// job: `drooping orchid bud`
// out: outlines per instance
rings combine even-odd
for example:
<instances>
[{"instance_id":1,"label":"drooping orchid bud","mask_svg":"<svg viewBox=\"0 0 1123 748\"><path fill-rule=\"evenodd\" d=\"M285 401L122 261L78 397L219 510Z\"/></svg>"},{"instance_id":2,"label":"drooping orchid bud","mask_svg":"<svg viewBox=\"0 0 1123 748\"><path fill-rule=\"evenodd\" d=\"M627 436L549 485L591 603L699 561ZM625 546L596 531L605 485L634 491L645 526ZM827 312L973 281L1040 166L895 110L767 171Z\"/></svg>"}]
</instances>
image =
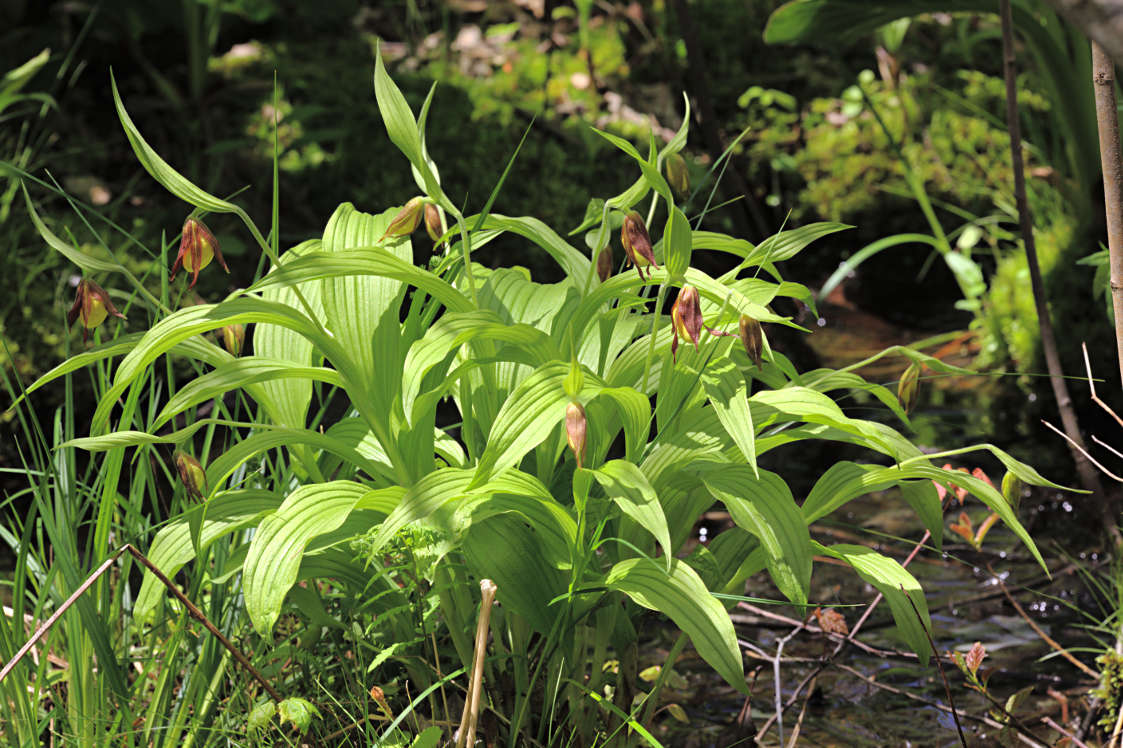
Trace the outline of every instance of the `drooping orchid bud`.
<instances>
[{"instance_id":1,"label":"drooping orchid bud","mask_svg":"<svg viewBox=\"0 0 1123 748\"><path fill-rule=\"evenodd\" d=\"M680 336L691 341L697 350L699 338L703 324L699 295L697 289L690 285L684 285L681 289L672 308L671 314L674 334L671 347L673 359L675 359Z\"/></svg>"},{"instance_id":2,"label":"drooping orchid bud","mask_svg":"<svg viewBox=\"0 0 1123 748\"><path fill-rule=\"evenodd\" d=\"M232 355L236 357L241 355L245 339L245 326L241 324L226 325L219 330L224 348Z\"/></svg>"},{"instance_id":3,"label":"drooping orchid bud","mask_svg":"<svg viewBox=\"0 0 1123 748\"><path fill-rule=\"evenodd\" d=\"M419 196L410 199L399 211L390 222L379 242L384 241L387 237L394 238L410 235L420 224L424 211L425 199Z\"/></svg>"},{"instance_id":4,"label":"drooping orchid bud","mask_svg":"<svg viewBox=\"0 0 1123 748\"><path fill-rule=\"evenodd\" d=\"M905 371L898 383L897 394L898 401L907 414L911 411L916 403L918 391L920 368L920 364L914 361Z\"/></svg>"},{"instance_id":5,"label":"drooping orchid bud","mask_svg":"<svg viewBox=\"0 0 1123 748\"><path fill-rule=\"evenodd\" d=\"M650 266L659 267L655 260L651 241L645 225L640 215L634 211L630 211L624 219L621 231L621 241L629 262L635 266L641 279L647 280L643 269Z\"/></svg>"},{"instance_id":6,"label":"drooping orchid bud","mask_svg":"<svg viewBox=\"0 0 1123 748\"><path fill-rule=\"evenodd\" d=\"M424 210L424 221L427 233L434 243L438 242L444 233L442 226L440 211L434 203L426 203Z\"/></svg>"},{"instance_id":7,"label":"drooping orchid bud","mask_svg":"<svg viewBox=\"0 0 1123 748\"><path fill-rule=\"evenodd\" d=\"M597 257L596 268L598 276L602 283L606 281L612 275L614 260L612 253L611 247L606 245L600 252Z\"/></svg>"},{"instance_id":8,"label":"drooping orchid bud","mask_svg":"<svg viewBox=\"0 0 1123 748\"><path fill-rule=\"evenodd\" d=\"M207 492L205 471L197 459L185 453L177 451L174 456L175 465L181 481L186 490L189 497L195 500L203 499Z\"/></svg>"},{"instance_id":9,"label":"drooping orchid bud","mask_svg":"<svg viewBox=\"0 0 1123 748\"><path fill-rule=\"evenodd\" d=\"M727 336L728 333L717 330L705 324L701 310L700 296L696 288L690 285L683 285L671 310L673 333L671 349L674 361L676 357L678 344L680 337L691 341L698 348L700 334L703 329L716 336Z\"/></svg>"},{"instance_id":10,"label":"drooping orchid bud","mask_svg":"<svg viewBox=\"0 0 1123 748\"><path fill-rule=\"evenodd\" d=\"M748 356L759 369L763 366L763 333L761 325L757 320L747 315L741 315L739 322L739 337Z\"/></svg>"},{"instance_id":11,"label":"drooping orchid bud","mask_svg":"<svg viewBox=\"0 0 1123 748\"><path fill-rule=\"evenodd\" d=\"M184 222L179 250L172 269L170 280L173 281L180 267L193 274L189 288L194 288L200 271L208 265L215 258L228 274L229 270L222 256L216 239L206 226L200 220L189 216Z\"/></svg>"},{"instance_id":12,"label":"drooping orchid bud","mask_svg":"<svg viewBox=\"0 0 1123 748\"><path fill-rule=\"evenodd\" d=\"M88 339L89 331L97 327L110 315L123 319L125 318L113 305L107 293L98 285L92 281L83 278L78 283L75 300L67 315L68 325L72 325L77 320L81 320L84 343Z\"/></svg>"},{"instance_id":13,"label":"drooping orchid bud","mask_svg":"<svg viewBox=\"0 0 1123 748\"><path fill-rule=\"evenodd\" d=\"M665 161L666 177L669 184L680 197L688 194L690 186L689 179L689 175L686 162L682 155L678 152L668 155Z\"/></svg>"},{"instance_id":14,"label":"drooping orchid bud","mask_svg":"<svg viewBox=\"0 0 1123 748\"><path fill-rule=\"evenodd\" d=\"M565 423L568 445L574 454L578 468L583 467L584 456L585 452L587 424L585 410L579 402L572 402L567 406Z\"/></svg>"}]
</instances>

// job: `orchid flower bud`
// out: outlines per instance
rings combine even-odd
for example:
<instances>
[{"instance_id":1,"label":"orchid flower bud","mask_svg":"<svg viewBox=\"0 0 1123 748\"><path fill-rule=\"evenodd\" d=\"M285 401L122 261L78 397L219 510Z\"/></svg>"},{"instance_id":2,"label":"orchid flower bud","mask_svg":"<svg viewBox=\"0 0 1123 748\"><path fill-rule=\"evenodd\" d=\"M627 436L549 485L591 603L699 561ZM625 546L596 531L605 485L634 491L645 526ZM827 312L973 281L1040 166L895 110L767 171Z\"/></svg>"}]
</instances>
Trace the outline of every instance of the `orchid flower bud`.
<instances>
[{"instance_id":1,"label":"orchid flower bud","mask_svg":"<svg viewBox=\"0 0 1123 748\"><path fill-rule=\"evenodd\" d=\"M409 235L419 227L425 207L425 198L419 196L410 199L399 211L390 222L379 242L384 241L387 237L396 238Z\"/></svg>"},{"instance_id":2,"label":"orchid flower bud","mask_svg":"<svg viewBox=\"0 0 1123 748\"><path fill-rule=\"evenodd\" d=\"M201 500L207 492L205 471L197 459L177 450L174 457L175 465L181 481L185 488L189 497L195 500Z\"/></svg>"},{"instance_id":3,"label":"orchid flower bud","mask_svg":"<svg viewBox=\"0 0 1123 748\"><path fill-rule=\"evenodd\" d=\"M672 188L681 196L686 196L690 190L689 175L686 162L682 155L676 152L667 156L665 160L665 165L667 181Z\"/></svg>"},{"instance_id":4,"label":"orchid flower bud","mask_svg":"<svg viewBox=\"0 0 1123 748\"><path fill-rule=\"evenodd\" d=\"M610 246L605 246L597 256L596 269L598 276L602 283L606 281L611 277L613 269L613 254Z\"/></svg>"},{"instance_id":5,"label":"orchid flower bud","mask_svg":"<svg viewBox=\"0 0 1123 748\"><path fill-rule=\"evenodd\" d=\"M746 353L757 367L763 368L763 333L761 325L757 320L747 315L741 315L739 322L739 337Z\"/></svg>"},{"instance_id":6,"label":"orchid flower bud","mask_svg":"<svg viewBox=\"0 0 1123 748\"><path fill-rule=\"evenodd\" d=\"M578 468L583 467L584 456L585 452L587 424L585 410L579 402L572 402L567 406L565 423L568 445L574 454Z\"/></svg>"},{"instance_id":7,"label":"orchid flower bud","mask_svg":"<svg viewBox=\"0 0 1123 748\"><path fill-rule=\"evenodd\" d=\"M920 364L913 361L905 371L898 383L897 394L898 401L906 413L910 413L916 403L918 392L920 369Z\"/></svg>"},{"instance_id":8,"label":"orchid flower bud","mask_svg":"<svg viewBox=\"0 0 1123 748\"><path fill-rule=\"evenodd\" d=\"M185 270L192 273L192 280L188 288L194 288L200 271L208 265L215 258L228 274L229 270L222 256L216 239L206 226L200 220L189 216L183 226L179 251L173 266L170 280L174 281L176 275L181 266Z\"/></svg>"},{"instance_id":9,"label":"orchid flower bud","mask_svg":"<svg viewBox=\"0 0 1123 748\"><path fill-rule=\"evenodd\" d=\"M424 221L427 233L434 243L439 242L444 233L440 212L436 205L432 203L426 203L424 210Z\"/></svg>"},{"instance_id":10,"label":"orchid flower bud","mask_svg":"<svg viewBox=\"0 0 1123 748\"><path fill-rule=\"evenodd\" d=\"M651 241L645 225L640 215L634 211L630 211L624 219L621 231L621 241L629 262L635 266L641 279L647 280L643 270L650 266L659 267L655 260Z\"/></svg>"},{"instance_id":11,"label":"orchid flower bud","mask_svg":"<svg viewBox=\"0 0 1123 748\"><path fill-rule=\"evenodd\" d=\"M1024 484L1022 480L1012 472L1007 471L1004 476L1001 483L1001 493L1009 505L1016 511L1020 504L1024 488Z\"/></svg>"},{"instance_id":12,"label":"orchid flower bud","mask_svg":"<svg viewBox=\"0 0 1123 748\"><path fill-rule=\"evenodd\" d=\"M244 344L246 331L244 325L240 324L226 325L219 330L224 348L232 355L236 357L241 355Z\"/></svg>"},{"instance_id":13,"label":"orchid flower bud","mask_svg":"<svg viewBox=\"0 0 1123 748\"><path fill-rule=\"evenodd\" d=\"M672 308L671 314L674 334L671 347L673 360L676 356L680 336L691 341L697 350L699 338L703 324L699 295L697 289L690 285L684 285L681 289Z\"/></svg>"},{"instance_id":14,"label":"orchid flower bud","mask_svg":"<svg viewBox=\"0 0 1123 748\"><path fill-rule=\"evenodd\" d=\"M77 320L81 319L84 343L88 338L89 330L96 328L110 315L124 320L123 315L115 308L104 289L92 281L83 278L78 283L75 300L67 315L68 325L72 325Z\"/></svg>"}]
</instances>

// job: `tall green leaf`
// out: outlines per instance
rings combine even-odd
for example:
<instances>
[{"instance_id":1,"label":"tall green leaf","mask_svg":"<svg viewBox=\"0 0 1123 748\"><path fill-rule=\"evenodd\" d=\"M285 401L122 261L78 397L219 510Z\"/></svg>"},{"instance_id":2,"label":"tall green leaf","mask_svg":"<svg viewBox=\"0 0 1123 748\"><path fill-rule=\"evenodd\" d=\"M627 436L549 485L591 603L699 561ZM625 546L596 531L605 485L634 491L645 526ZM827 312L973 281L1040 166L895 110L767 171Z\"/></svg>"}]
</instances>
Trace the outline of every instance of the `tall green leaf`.
<instances>
[{"instance_id":1,"label":"tall green leaf","mask_svg":"<svg viewBox=\"0 0 1123 748\"><path fill-rule=\"evenodd\" d=\"M748 693L740 650L732 623L724 607L709 591L695 571L681 561L674 561L669 573L654 560L643 558L634 558L617 562L609 572L605 580L608 589L623 592L639 605L665 614L689 637L699 655L708 663L732 686L743 693Z\"/></svg>"}]
</instances>

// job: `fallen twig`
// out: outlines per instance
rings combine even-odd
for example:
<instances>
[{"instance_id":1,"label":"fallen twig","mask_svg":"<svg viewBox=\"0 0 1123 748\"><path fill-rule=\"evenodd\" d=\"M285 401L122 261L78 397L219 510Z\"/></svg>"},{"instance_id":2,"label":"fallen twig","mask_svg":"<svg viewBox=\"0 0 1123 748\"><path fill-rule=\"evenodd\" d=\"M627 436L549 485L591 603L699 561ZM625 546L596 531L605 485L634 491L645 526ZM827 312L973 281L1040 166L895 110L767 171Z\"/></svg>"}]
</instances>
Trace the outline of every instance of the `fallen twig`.
<instances>
[{"instance_id":1,"label":"fallen twig","mask_svg":"<svg viewBox=\"0 0 1123 748\"><path fill-rule=\"evenodd\" d=\"M1089 748L1086 744L1071 732L1067 730L1051 718L1047 716L1040 721L1071 740L1074 745L1078 748Z\"/></svg>"},{"instance_id":2,"label":"fallen twig","mask_svg":"<svg viewBox=\"0 0 1123 748\"><path fill-rule=\"evenodd\" d=\"M90 575L36 631L17 653L0 670L0 683L11 672L18 663L51 628L55 623L125 552L129 553L148 569L185 607L189 614L203 625L262 686L272 699L279 703L283 698L245 656L214 625L198 607L193 604L163 572L159 569L143 554L131 545L127 544L117 550Z\"/></svg>"}]
</instances>

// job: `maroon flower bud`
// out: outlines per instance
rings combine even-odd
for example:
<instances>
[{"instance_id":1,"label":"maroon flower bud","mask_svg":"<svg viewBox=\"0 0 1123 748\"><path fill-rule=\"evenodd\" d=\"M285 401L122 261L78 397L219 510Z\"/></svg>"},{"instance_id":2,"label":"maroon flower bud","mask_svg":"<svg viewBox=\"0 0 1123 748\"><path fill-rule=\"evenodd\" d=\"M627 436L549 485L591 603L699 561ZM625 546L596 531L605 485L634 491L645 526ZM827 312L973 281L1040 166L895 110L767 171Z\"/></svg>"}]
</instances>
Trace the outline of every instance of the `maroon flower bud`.
<instances>
[{"instance_id":1,"label":"maroon flower bud","mask_svg":"<svg viewBox=\"0 0 1123 748\"><path fill-rule=\"evenodd\" d=\"M175 465L181 481L185 488L189 497L195 500L203 499L207 492L205 471L198 460L182 452L177 451L174 457Z\"/></svg>"},{"instance_id":2,"label":"maroon flower bud","mask_svg":"<svg viewBox=\"0 0 1123 748\"><path fill-rule=\"evenodd\" d=\"M81 319L84 343L88 338L89 330L96 328L110 315L124 319L112 303L107 293L98 285L92 281L83 278L79 281L74 302L67 315L68 325L72 325L77 320Z\"/></svg>"},{"instance_id":3,"label":"maroon flower bud","mask_svg":"<svg viewBox=\"0 0 1123 748\"><path fill-rule=\"evenodd\" d=\"M409 235L419 227L424 211L425 201L423 197L418 196L410 199L391 220L379 242L384 241L387 237L396 238Z\"/></svg>"},{"instance_id":4,"label":"maroon flower bud","mask_svg":"<svg viewBox=\"0 0 1123 748\"><path fill-rule=\"evenodd\" d=\"M612 275L614 260L610 246L605 246L597 256L596 267L598 276L602 283L606 281Z\"/></svg>"},{"instance_id":5,"label":"maroon flower bud","mask_svg":"<svg viewBox=\"0 0 1123 748\"><path fill-rule=\"evenodd\" d=\"M757 367L763 367L763 332L760 323L749 315L741 315L739 322L739 337L747 354Z\"/></svg>"},{"instance_id":6,"label":"maroon flower bud","mask_svg":"<svg viewBox=\"0 0 1123 748\"><path fill-rule=\"evenodd\" d=\"M578 468L583 467L586 439L587 424L585 411L582 405L576 402L572 402L567 406L565 423L568 444L575 456Z\"/></svg>"},{"instance_id":7,"label":"maroon flower bud","mask_svg":"<svg viewBox=\"0 0 1123 748\"><path fill-rule=\"evenodd\" d=\"M623 223L621 233L621 241L629 262L635 266L641 279L646 279L643 269L651 266L658 267L653 254L652 244L645 225L640 215L634 211L630 211L626 216Z\"/></svg>"},{"instance_id":8,"label":"maroon flower bud","mask_svg":"<svg viewBox=\"0 0 1123 748\"><path fill-rule=\"evenodd\" d=\"M438 242L444 233L440 212L436 205L431 203L426 203L424 210L424 219L426 230L429 236L434 243Z\"/></svg>"},{"instance_id":9,"label":"maroon flower bud","mask_svg":"<svg viewBox=\"0 0 1123 748\"><path fill-rule=\"evenodd\" d=\"M187 271L192 273L192 280L188 288L194 288L200 271L208 265L215 258L228 274L229 270L222 256L216 239L206 226L199 220L193 217L188 217L183 226L179 251L173 266L170 280L174 281L176 275L181 266Z\"/></svg>"},{"instance_id":10,"label":"maroon flower bud","mask_svg":"<svg viewBox=\"0 0 1123 748\"><path fill-rule=\"evenodd\" d=\"M700 298L696 288L685 284L681 289L671 311L674 336L672 340L672 355L674 360L676 356L680 336L691 341L697 350L700 332L704 324L700 307Z\"/></svg>"},{"instance_id":11,"label":"maroon flower bud","mask_svg":"<svg viewBox=\"0 0 1123 748\"><path fill-rule=\"evenodd\" d=\"M711 335L727 336L728 334L710 327L702 318L702 301L698 294L698 289L693 286L683 286L679 292L674 304L671 308L671 324L675 335L671 340L671 359L674 360L678 352L678 340L680 336L688 340L694 344L694 349L698 350L698 338L704 328Z\"/></svg>"}]
</instances>

